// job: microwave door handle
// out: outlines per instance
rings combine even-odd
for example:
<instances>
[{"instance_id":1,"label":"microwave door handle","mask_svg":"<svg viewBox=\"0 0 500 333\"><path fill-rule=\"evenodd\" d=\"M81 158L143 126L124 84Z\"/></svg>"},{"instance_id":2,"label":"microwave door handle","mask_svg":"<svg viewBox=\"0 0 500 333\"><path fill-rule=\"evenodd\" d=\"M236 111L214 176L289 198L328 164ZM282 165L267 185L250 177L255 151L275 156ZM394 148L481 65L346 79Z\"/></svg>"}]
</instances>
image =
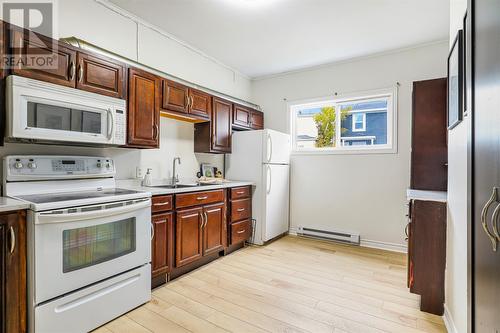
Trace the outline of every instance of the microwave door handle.
<instances>
[{"instance_id":1,"label":"microwave door handle","mask_svg":"<svg viewBox=\"0 0 500 333\"><path fill-rule=\"evenodd\" d=\"M63 213L59 214L47 213L38 213L34 224L41 224L58 223L79 221L93 219L100 219L100 218L118 215L130 212L144 208L150 207L152 202L148 199L136 203L116 208L94 210L94 211L74 213ZM103 207L106 205L100 205Z\"/></svg>"},{"instance_id":2,"label":"microwave door handle","mask_svg":"<svg viewBox=\"0 0 500 333\"><path fill-rule=\"evenodd\" d=\"M107 136L110 141L111 139L113 134L114 128L114 120L113 113L111 109L107 109Z\"/></svg>"}]
</instances>

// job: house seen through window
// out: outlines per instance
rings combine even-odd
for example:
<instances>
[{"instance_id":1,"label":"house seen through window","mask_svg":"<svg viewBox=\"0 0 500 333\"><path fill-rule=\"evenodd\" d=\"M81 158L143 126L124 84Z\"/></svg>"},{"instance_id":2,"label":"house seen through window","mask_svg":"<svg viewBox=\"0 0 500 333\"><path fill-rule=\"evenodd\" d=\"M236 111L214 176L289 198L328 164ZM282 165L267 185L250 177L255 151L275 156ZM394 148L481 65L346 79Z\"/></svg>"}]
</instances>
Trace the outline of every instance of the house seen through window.
<instances>
[{"instance_id":1,"label":"house seen through window","mask_svg":"<svg viewBox=\"0 0 500 333\"><path fill-rule=\"evenodd\" d=\"M388 93L377 96L360 97L348 99L328 99L306 103L299 103L290 105L293 146L293 151L332 151L378 149L394 149L393 135L395 114L393 107L393 93Z\"/></svg>"}]
</instances>

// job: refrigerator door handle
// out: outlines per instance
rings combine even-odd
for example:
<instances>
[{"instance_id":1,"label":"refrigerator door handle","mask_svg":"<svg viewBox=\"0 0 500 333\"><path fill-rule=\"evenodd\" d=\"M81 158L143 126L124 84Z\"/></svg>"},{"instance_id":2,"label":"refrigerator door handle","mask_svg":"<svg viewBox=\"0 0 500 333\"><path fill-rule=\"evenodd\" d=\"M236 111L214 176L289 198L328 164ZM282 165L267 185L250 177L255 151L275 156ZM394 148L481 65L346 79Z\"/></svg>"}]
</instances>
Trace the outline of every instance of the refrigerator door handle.
<instances>
[{"instance_id":1,"label":"refrigerator door handle","mask_svg":"<svg viewBox=\"0 0 500 333\"><path fill-rule=\"evenodd\" d=\"M267 163L271 162L273 151L273 145L272 138L270 134L267 135L268 156Z\"/></svg>"},{"instance_id":2,"label":"refrigerator door handle","mask_svg":"<svg viewBox=\"0 0 500 333\"><path fill-rule=\"evenodd\" d=\"M268 167L268 177L267 177L269 181L268 182L267 190L267 194L270 194L272 186L272 173L271 168L268 164L267 169Z\"/></svg>"}]
</instances>

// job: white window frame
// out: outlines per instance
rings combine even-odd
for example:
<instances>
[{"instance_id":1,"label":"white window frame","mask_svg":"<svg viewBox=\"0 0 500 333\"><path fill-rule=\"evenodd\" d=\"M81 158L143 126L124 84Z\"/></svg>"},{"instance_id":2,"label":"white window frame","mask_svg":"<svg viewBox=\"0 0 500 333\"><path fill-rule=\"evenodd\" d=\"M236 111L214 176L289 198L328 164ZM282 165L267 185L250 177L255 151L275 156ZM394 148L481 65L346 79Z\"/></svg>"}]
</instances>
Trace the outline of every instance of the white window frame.
<instances>
[{"instance_id":1,"label":"white window frame","mask_svg":"<svg viewBox=\"0 0 500 333\"><path fill-rule=\"evenodd\" d=\"M365 132L366 130L366 113L364 112L352 112L352 132ZM362 127L359 129L357 129L355 125L356 125L355 116L358 116L356 115L361 115L362 117L361 124L362 122Z\"/></svg>"},{"instance_id":2,"label":"white window frame","mask_svg":"<svg viewBox=\"0 0 500 333\"><path fill-rule=\"evenodd\" d=\"M398 104L397 87L344 94L333 97L325 97L303 100L287 101L288 127L288 131L291 136L291 149L292 155L359 154L396 154L398 150L397 140L398 136L398 123L397 118ZM328 148L297 148L296 144L295 129L295 121L297 118L297 112L305 108L317 108L327 106L335 106L338 113L337 119L340 119L340 104L351 103L360 100L364 101L368 100L380 100L380 98L387 98L387 144L382 145L350 146L341 146L341 134L336 135L336 147ZM341 133L341 121L336 121L336 133ZM362 110L365 114L367 110Z\"/></svg>"}]
</instances>

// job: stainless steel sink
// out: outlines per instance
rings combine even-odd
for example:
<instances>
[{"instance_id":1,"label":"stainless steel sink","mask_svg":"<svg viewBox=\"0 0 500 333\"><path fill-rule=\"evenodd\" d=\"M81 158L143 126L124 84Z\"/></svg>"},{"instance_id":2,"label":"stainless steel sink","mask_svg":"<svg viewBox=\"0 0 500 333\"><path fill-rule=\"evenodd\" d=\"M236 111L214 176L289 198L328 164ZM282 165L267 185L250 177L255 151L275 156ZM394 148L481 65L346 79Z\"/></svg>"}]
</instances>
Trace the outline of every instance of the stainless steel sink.
<instances>
[{"instance_id":1,"label":"stainless steel sink","mask_svg":"<svg viewBox=\"0 0 500 333\"><path fill-rule=\"evenodd\" d=\"M180 184L172 185L169 184L165 185L152 185L147 187L160 188L176 189L179 188L193 188L211 185L212 184Z\"/></svg>"}]
</instances>

